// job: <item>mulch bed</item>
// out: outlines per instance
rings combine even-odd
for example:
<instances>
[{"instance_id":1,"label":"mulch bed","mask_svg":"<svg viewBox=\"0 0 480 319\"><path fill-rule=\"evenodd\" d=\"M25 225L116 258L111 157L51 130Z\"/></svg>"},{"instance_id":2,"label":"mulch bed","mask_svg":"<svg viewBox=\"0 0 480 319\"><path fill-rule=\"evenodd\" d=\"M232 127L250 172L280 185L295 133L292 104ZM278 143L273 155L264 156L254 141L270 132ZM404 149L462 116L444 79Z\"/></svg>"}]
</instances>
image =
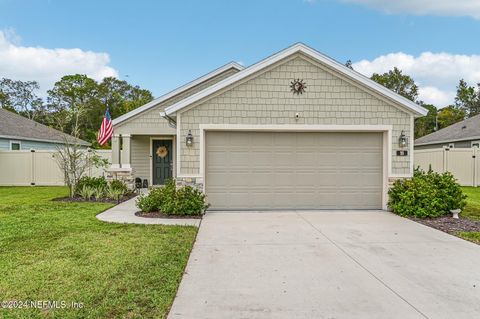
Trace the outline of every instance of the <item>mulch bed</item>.
<instances>
[{"instance_id":1,"label":"mulch bed","mask_svg":"<svg viewBox=\"0 0 480 319\"><path fill-rule=\"evenodd\" d=\"M139 194L133 193L132 193L122 197L118 202L115 200L104 198L98 200L94 199L87 200L81 197L72 197L74 198L69 197L65 197L57 198L53 199L53 201L72 202L93 202L110 203L117 204L128 200L138 195Z\"/></svg>"},{"instance_id":2,"label":"mulch bed","mask_svg":"<svg viewBox=\"0 0 480 319\"><path fill-rule=\"evenodd\" d=\"M426 219L412 218L411 219L417 222L453 235L459 232L480 232L480 221L476 221L468 219L463 218L455 219L451 217L440 217L436 218L430 218Z\"/></svg>"},{"instance_id":3,"label":"mulch bed","mask_svg":"<svg viewBox=\"0 0 480 319\"><path fill-rule=\"evenodd\" d=\"M153 218L157 218L176 219L200 219L203 217L201 216L195 216L175 215L168 215L161 212L152 212L148 213L139 211L134 214L139 217Z\"/></svg>"}]
</instances>

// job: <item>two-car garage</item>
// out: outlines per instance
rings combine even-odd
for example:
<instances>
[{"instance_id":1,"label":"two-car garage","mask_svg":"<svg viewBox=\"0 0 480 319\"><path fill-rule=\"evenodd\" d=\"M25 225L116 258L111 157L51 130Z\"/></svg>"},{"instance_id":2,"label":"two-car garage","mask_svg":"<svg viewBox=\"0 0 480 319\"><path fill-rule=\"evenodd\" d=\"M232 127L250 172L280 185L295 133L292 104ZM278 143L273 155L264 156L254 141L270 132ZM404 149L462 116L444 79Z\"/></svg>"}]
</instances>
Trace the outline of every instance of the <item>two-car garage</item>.
<instances>
[{"instance_id":1,"label":"two-car garage","mask_svg":"<svg viewBox=\"0 0 480 319\"><path fill-rule=\"evenodd\" d=\"M301 209L382 209L384 152L383 147L383 132L293 132L257 131L205 131L205 189L212 210L246 210Z\"/></svg>"}]
</instances>

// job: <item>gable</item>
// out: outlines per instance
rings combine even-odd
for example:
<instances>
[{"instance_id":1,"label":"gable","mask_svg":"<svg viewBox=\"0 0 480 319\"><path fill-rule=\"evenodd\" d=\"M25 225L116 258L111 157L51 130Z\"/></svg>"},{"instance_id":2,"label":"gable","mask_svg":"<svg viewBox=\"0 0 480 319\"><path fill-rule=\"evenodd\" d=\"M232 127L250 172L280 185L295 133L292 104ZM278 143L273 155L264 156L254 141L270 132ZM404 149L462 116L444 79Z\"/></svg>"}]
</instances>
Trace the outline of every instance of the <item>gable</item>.
<instances>
[{"instance_id":1,"label":"gable","mask_svg":"<svg viewBox=\"0 0 480 319\"><path fill-rule=\"evenodd\" d=\"M263 72L274 65L279 63L283 60L287 60L293 56L301 54L321 65L327 67L332 71L338 74L338 76L357 84L369 91L386 99L389 103L403 109L408 113L414 116L421 116L426 115L427 110L413 102L401 96L353 70L322 54L302 44L296 44L253 65L235 75L216 84L173 105L166 108L166 114L171 115L198 102L206 99L229 87L235 86L236 84Z\"/></svg>"},{"instance_id":2,"label":"gable","mask_svg":"<svg viewBox=\"0 0 480 319\"><path fill-rule=\"evenodd\" d=\"M304 111L308 110L304 117L312 116L314 112L337 112L337 116L352 118L356 116L355 112L387 112L387 116L400 112L399 116L409 118L411 113L403 107L391 101L373 90L367 88L303 54L297 53L243 80L233 84L179 111L180 114L198 107L202 110L202 105L218 105L223 103L228 107L232 107L232 111L241 109L246 111L261 110L268 110L273 114L277 109L281 112L296 109L301 105L305 105ZM291 92L290 84L295 79L301 79L305 82L307 87L304 94L297 95Z\"/></svg>"},{"instance_id":3,"label":"gable","mask_svg":"<svg viewBox=\"0 0 480 319\"><path fill-rule=\"evenodd\" d=\"M189 88L184 90L179 93L165 99L158 98L161 101L150 106L148 104L142 107L148 106L143 110L137 110L135 114L131 115L130 112L125 115L125 118L119 118L114 120L114 129L116 134L175 134L175 129L171 128L166 120L160 116L160 112L164 111L166 107L170 106L219 82L233 75L239 71L238 67L230 67L225 70Z\"/></svg>"}]
</instances>

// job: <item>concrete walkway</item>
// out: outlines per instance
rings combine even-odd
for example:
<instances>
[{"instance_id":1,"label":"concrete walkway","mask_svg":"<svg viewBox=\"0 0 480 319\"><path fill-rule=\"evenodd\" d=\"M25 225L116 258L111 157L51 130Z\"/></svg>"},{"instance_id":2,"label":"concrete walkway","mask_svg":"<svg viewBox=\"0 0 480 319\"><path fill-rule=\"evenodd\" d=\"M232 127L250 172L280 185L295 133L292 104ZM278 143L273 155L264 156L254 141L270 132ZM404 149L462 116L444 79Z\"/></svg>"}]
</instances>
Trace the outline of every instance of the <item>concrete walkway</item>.
<instances>
[{"instance_id":1,"label":"concrete walkway","mask_svg":"<svg viewBox=\"0 0 480 319\"><path fill-rule=\"evenodd\" d=\"M153 218L139 217L134 214L139 211L135 204L137 197L136 197L119 204L97 215L97 219L107 222L118 223L143 224L151 224L172 225L195 226L199 227L201 219L183 219L179 218L175 219L159 218Z\"/></svg>"},{"instance_id":2,"label":"concrete walkway","mask_svg":"<svg viewBox=\"0 0 480 319\"><path fill-rule=\"evenodd\" d=\"M378 211L342 211L235 213L208 213L204 218L176 298L169 314L169 319L180 318L286 318L399 318L403 319L418 318L480 318L480 246L386 212Z\"/></svg>"}]
</instances>

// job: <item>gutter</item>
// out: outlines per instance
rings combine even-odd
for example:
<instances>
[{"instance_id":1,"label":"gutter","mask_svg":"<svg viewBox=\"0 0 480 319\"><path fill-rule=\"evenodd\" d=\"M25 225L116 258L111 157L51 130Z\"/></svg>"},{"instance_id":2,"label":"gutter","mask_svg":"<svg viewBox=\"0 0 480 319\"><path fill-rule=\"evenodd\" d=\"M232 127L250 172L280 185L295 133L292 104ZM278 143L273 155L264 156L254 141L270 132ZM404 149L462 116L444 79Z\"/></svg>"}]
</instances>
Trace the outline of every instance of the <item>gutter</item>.
<instances>
[{"instance_id":1,"label":"gutter","mask_svg":"<svg viewBox=\"0 0 480 319\"><path fill-rule=\"evenodd\" d=\"M415 146L420 146L427 145L438 144L447 143L464 141L475 140L480 140L480 136L474 136L472 137L462 138L445 140L433 141L432 142L414 143Z\"/></svg>"},{"instance_id":2,"label":"gutter","mask_svg":"<svg viewBox=\"0 0 480 319\"><path fill-rule=\"evenodd\" d=\"M160 116L167 120L168 121L168 125L173 128L176 128L176 121L171 117L164 112L162 112L164 111L160 112Z\"/></svg>"}]
</instances>

